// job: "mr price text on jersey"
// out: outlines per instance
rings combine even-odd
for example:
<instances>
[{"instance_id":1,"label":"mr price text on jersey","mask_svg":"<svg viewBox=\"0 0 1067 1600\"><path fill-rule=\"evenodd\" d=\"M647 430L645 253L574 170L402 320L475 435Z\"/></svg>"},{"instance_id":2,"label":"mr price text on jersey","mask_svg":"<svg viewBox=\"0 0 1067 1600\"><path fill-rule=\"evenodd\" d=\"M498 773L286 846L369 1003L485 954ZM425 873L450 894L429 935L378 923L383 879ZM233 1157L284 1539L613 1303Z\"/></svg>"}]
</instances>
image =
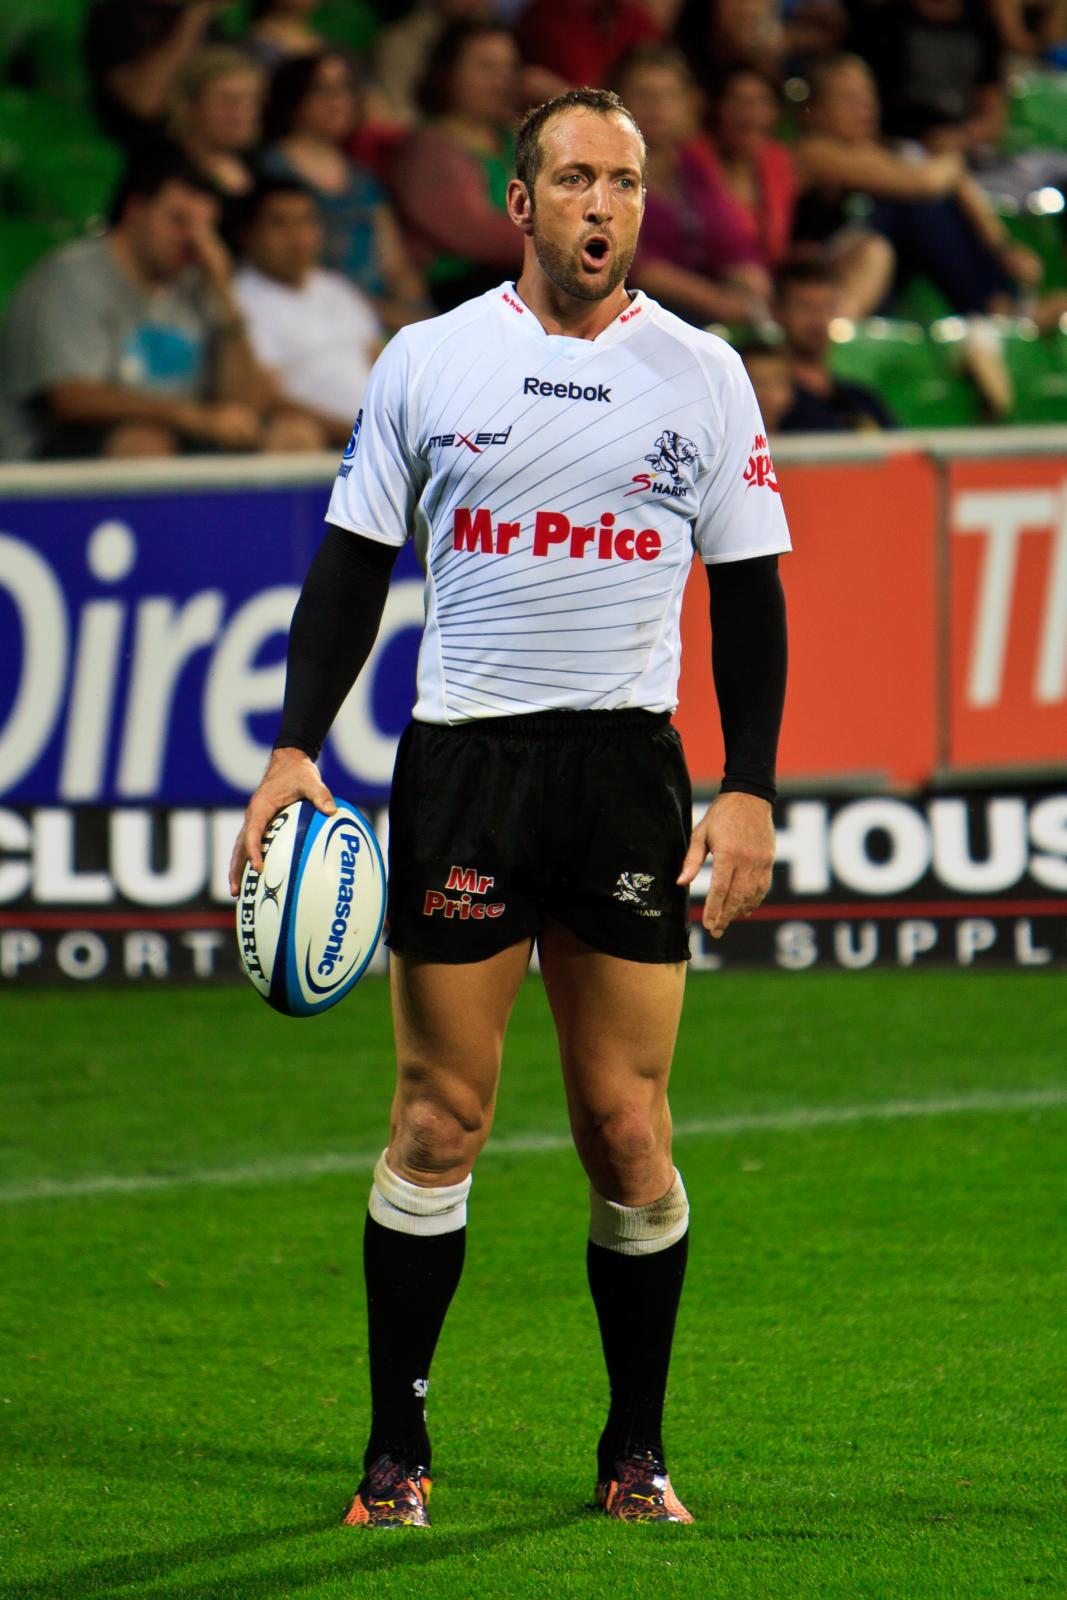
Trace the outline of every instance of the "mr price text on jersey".
<instances>
[{"instance_id":1,"label":"mr price text on jersey","mask_svg":"<svg viewBox=\"0 0 1067 1600\"><path fill-rule=\"evenodd\" d=\"M539 511L535 516L532 533L532 556L543 558L565 546L571 559L622 560L654 561L662 551L662 535L655 529L615 528L615 513L602 512L598 525L573 525L563 512ZM495 522L490 508L459 507L453 515L453 550L473 553L507 555L515 542L524 540L521 522L502 520Z\"/></svg>"}]
</instances>

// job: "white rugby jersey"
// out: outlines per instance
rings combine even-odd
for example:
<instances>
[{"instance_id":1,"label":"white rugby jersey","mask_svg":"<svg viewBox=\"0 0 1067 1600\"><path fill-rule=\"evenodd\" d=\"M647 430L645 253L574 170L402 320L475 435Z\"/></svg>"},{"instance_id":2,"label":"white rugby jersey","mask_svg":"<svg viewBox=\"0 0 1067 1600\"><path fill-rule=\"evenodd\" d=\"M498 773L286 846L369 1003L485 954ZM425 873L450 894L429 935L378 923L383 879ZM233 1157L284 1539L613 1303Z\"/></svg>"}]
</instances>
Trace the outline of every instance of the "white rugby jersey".
<instances>
[{"instance_id":1,"label":"white rugby jersey","mask_svg":"<svg viewBox=\"0 0 1067 1600\"><path fill-rule=\"evenodd\" d=\"M419 653L416 719L439 724L552 709L673 709L677 701L682 593L695 551L708 564L788 551L790 541L757 402L740 359L726 343L685 323L641 294L593 341L548 334L510 283L441 316L397 333L376 362L329 504L329 523L397 547L414 536L426 565L425 630Z\"/></svg>"}]
</instances>

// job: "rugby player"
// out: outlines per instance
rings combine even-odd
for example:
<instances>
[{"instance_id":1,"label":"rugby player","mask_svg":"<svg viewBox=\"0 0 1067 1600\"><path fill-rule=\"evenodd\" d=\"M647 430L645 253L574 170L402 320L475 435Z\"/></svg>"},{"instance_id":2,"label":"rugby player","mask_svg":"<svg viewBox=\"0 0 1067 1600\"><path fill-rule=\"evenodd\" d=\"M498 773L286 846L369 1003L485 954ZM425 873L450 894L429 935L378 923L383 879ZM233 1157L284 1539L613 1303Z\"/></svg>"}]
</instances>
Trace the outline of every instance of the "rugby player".
<instances>
[{"instance_id":1,"label":"rugby player","mask_svg":"<svg viewBox=\"0 0 1067 1600\"><path fill-rule=\"evenodd\" d=\"M740 360L729 347L625 288L644 204L644 146L638 127L614 94L581 88L532 110L521 127L508 210L525 239L522 275L438 318L401 330L378 360L329 505L327 530L293 614L281 730L266 775L251 801L231 865L234 894L246 859L260 867L263 829L276 810L303 796L328 813L333 803L314 762L334 716L374 644L396 551L413 536L426 558L426 617L413 718L399 744L391 796L388 928L397 1074L388 1145L375 1169L364 1236L372 1413L363 1477L344 1521L358 1526L426 1525L431 1462L424 1403L433 1351L462 1270L471 1169L490 1132L506 1023L535 942L556 1027L574 1141L590 1181L588 1272L610 1384L610 1407L598 1448L596 1502L613 1519L691 1522L667 1475L661 1422L672 1338L687 1258L689 1202L672 1158L667 1086L688 957L688 888L710 852L715 860L702 921L714 939L761 902L771 879L776 746L785 682L785 615L776 559L790 544L758 409ZM695 828L683 750L669 719L677 697L680 598L696 550L710 573L714 676L727 754L722 791Z\"/></svg>"}]
</instances>

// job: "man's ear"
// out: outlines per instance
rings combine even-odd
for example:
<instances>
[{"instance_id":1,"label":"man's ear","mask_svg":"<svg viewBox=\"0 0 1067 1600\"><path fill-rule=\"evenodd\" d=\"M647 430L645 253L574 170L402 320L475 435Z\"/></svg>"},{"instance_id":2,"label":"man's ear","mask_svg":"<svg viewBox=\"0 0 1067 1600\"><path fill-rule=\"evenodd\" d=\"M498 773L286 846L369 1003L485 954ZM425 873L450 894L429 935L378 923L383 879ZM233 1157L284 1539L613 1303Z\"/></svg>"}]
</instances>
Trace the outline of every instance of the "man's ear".
<instances>
[{"instance_id":1,"label":"man's ear","mask_svg":"<svg viewBox=\"0 0 1067 1600\"><path fill-rule=\"evenodd\" d=\"M528 236L533 234L533 210L532 199L526 186L521 180L514 178L509 181L506 199L508 213L512 221Z\"/></svg>"}]
</instances>

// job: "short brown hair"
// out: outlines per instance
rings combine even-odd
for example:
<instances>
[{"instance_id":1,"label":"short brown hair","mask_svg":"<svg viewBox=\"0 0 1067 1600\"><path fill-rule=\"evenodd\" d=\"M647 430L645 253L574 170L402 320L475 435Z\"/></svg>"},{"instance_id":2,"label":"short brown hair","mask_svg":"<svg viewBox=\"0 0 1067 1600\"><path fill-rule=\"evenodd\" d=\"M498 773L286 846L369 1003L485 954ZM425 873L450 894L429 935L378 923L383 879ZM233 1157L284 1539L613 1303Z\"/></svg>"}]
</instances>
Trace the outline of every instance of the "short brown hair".
<instances>
[{"instance_id":1,"label":"short brown hair","mask_svg":"<svg viewBox=\"0 0 1067 1600\"><path fill-rule=\"evenodd\" d=\"M518 130L516 145L516 175L525 186L532 202L535 182L544 162L541 134L546 124L554 117L575 108L585 109L601 115L619 113L630 121L644 147L644 140L636 120L616 93L606 89L584 87L568 91L530 110L524 118Z\"/></svg>"}]
</instances>

